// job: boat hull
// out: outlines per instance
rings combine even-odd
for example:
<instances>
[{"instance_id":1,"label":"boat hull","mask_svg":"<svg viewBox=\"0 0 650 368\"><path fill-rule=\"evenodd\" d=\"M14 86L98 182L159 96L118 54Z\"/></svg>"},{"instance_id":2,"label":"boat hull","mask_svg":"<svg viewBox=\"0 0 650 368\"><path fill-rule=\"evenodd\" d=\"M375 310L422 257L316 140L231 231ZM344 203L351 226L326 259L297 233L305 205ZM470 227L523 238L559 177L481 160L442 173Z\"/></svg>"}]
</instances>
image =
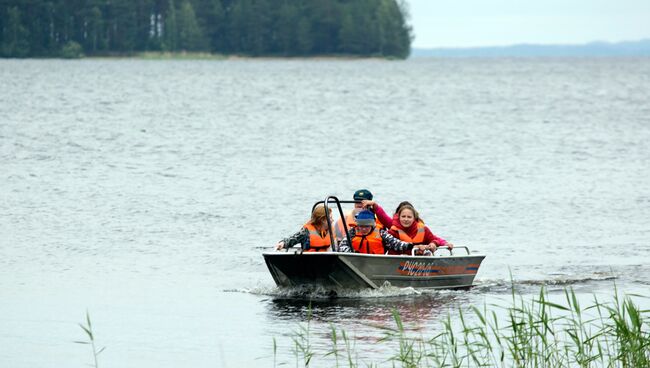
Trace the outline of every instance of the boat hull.
<instances>
[{"instance_id":1,"label":"boat hull","mask_svg":"<svg viewBox=\"0 0 650 368\"><path fill-rule=\"evenodd\" d=\"M308 286L351 289L378 288L387 283L397 287L432 288L467 288L471 286L480 265L485 256L472 254L460 256L430 256L370 255L366 254L329 252L325 253L301 252L290 253L278 252L262 254L277 286L284 287L297 287Z\"/></svg>"}]
</instances>

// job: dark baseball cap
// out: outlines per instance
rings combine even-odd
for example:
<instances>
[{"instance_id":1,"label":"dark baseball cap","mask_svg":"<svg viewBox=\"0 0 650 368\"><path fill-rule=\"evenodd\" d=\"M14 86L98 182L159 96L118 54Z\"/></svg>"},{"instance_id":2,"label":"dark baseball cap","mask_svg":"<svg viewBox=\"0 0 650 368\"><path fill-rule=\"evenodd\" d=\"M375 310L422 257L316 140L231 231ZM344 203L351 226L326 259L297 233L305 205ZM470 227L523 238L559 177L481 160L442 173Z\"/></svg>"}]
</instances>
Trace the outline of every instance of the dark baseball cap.
<instances>
[{"instance_id":1,"label":"dark baseball cap","mask_svg":"<svg viewBox=\"0 0 650 368\"><path fill-rule=\"evenodd\" d=\"M371 200L373 199L373 195L369 190L365 189L360 189L355 192L353 196L353 199L358 201L363 200Z\"/></svg>"}]
</instances>

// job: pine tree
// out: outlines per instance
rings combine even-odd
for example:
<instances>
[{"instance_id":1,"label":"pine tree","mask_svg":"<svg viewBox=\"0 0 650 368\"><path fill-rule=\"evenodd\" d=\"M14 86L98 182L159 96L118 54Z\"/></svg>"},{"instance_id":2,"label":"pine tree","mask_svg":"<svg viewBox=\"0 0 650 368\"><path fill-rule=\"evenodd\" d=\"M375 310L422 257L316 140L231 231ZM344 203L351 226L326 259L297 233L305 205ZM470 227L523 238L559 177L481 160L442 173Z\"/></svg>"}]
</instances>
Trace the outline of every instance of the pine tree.
<instances>
[{"instance_id":1,"label":"pine tree","mask_svg":"<svg viewBox=\"0 0 650 368\"><path fill-rule=\"evenodd\" d=\"M196 4L195 9L199 25L206 39L208 48L214 52L222 51L225 45L224 34L226 30L225 23L225 12L220 0L196 0Z\"/></svg>"},{"instance_id":2,"label":"pine tree","mask_svg":"<svg viewBox=\"0 0 650 368\"><path fill-rule=\"evenodd\" d=\"M182 50L193 51L206 50L206 42L202 32L197 21L195 13L191 3L187 0L183 0L180 7L177 20L178 32L178 48Z\"/></svg>"},{"instance_id":3,"label":"pine tree","mask_svg":"<svg viewBox=\"0 0 650 368\"><path fill-rule=\"evenodd\" d=\"M298 22L296 33L296 37L295 50L296 54L302 55L306 55L311 53L313 49L313 39L311 33L311 25L309 21L305 18L301 18Z\"/></svg>"},{"instance_id":4,"label":"pine tree","mask_svg":"<svg viewBox=\"0 0 650 368\"><path fill-rule=\"evenodd\" d=\"M92 53L96 53L100 49L104 49L106 46L104 40L102 36L102 32L103 24L102 13L98 6L96 5L89 9L85 20L87 37L84 43L84 49Z\"/></svg>"},{"instance_id":5,"label":"pine tree","mask_svg":"<svg viewBox=\"0 0 650 368\"><path fill-rule=\"evenodd\" d=\"M111 0L109 6L111 13L109 18L110 50L117 52L131 52L136 49L137 35L138 30L137 23L137 14L136 3L131 0Z\"/></svg>"},{"instance_id":6,"label":"pine tree","mask_svg":"<svg viewBox=\"0 0 650 368\"><path fill-rule=\"evenodd\" d=\"M170 51L176 51L178 42L177 41L177 37L178 33L177 28L176 9L174 0L169 0L167 8L166 15L164 19L164 49Z\"/></svg>"},{"instance_id":7,"label":"pine tree","mask_svg":"<svg viewBox=\"0 0 650 368\"><path fill-rule=\"evenodd\" d=\"M28 56L30 51L29 38L29 33L27 29L24 25L21 18L21 13L17 6L8 8L6 25L4 28L4 38L2 48L2 52L3 56L20 58Z\"/></svg>"},{"instance_id":8,"label":"pine tree","mask_svg":"<svg viewBox=\"0 0 650 368\"><path fill-rule=\"evenodd\" d=\"M298 53L296 49L296 32L299 15L299 10L295 2L291 1L284 1L278 9L276 18L275 27L276 32L275 39L275 49L277 53L285 55L294 55Z\"/></svg>"},{"instance_id":9,"label":"pine tree","mask_svg":"<svg viewBox=\"0 0 650 368\"><path fill-rule=\"evenodd\" d=\"M149 50L187 51L205 51L254 55L313 55L332 54L381 55L406 58L410 53L411 29L407 23L408 13L404 0L0 0L0 57L58 56L65 46L67 51L82 47L83 54L124 53Z\"/></svg>"},{"instance_id":10,"label":"pine tree","mask_svg":"<svg viewBox=\"0 0 650 368\"><path fill-rule=\"evenodd\" d=\"M382 0L382 12L386 13L385 17L378 19L383 31L383 39L382 50L384 55L405 58L410 54L410 44L412 40L411 29L406 23L406 16L408 16L407 7L406 3L402 2L398 3L394 0Z\"/></svg>"}]
</instances>

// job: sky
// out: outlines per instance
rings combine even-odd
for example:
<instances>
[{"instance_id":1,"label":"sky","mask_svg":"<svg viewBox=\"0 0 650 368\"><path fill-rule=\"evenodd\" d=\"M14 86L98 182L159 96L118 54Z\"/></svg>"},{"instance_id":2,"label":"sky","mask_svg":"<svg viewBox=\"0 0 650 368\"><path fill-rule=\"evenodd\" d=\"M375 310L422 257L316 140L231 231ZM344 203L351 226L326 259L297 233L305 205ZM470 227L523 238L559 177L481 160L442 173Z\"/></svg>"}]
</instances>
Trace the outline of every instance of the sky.
<instances>
[{"instance_id":1,"label":"sky","mask_svg":"<svg viewBox=\"0 0 650 368\"><path fill-rule=\"evenodd\" d=\"M599 41L617 42L622 41L635 41L650 37L650 0L468 0L406 0L410 14L410 20L415 36L412 46L416 48L492 46L501 46L524 43L545 44L577 44Z\"/></svg>"}]
</instances>

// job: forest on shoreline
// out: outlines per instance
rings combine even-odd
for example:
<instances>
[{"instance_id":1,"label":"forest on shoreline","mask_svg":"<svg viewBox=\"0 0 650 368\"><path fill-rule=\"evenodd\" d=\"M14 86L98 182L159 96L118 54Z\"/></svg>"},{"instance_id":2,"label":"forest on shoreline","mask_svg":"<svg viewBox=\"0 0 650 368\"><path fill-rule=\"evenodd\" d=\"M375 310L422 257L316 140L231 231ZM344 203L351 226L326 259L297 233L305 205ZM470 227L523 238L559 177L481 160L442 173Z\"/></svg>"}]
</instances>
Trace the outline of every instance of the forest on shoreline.
<instances>
[{"instance_id":1,"label":"forest on shoreline","mask_svg":"<svg viewBox=\"0 0 650 368\"><path fill-rule=\"evenodd\" d=\"M406 6L403 0L0 0L0 57L22 58L31 57L127 56L148 52L175 53L187 52L251 56L362 56L404 58L410 55L412 36Z\"/></svg>"}]
</instances>

